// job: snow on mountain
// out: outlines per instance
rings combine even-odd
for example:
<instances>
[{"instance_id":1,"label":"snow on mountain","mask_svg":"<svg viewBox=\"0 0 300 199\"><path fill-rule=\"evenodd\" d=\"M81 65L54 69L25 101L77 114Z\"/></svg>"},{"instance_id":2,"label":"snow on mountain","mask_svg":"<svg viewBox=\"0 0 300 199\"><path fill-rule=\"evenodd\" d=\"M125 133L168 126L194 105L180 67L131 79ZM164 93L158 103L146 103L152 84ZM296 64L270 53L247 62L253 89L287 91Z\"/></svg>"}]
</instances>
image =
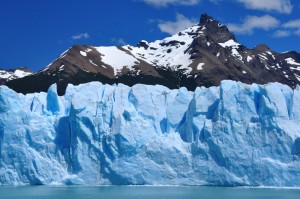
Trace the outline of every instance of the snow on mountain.
<instances>
[{"instance_id":1,"label":"snow on mountain","mask_svg":"<svg viewBox=\"0 0 300 199\"><path fill-rule=\"evenodd\" d=\"M130 70L132 70L132 66L133 66L139 63L139 61L130 55L125 52L121 50L116 47L95 47L95 48L101 55L102 62L108 65L113 66L115 76L124 68L122 67L126 67ZM116 58L117 56L117 60Z\"/></svg>"},{"instance_id":2,"label":"snow on mountain","mask_svg":"<svg viewBox=\"0 0 300 199\"><path fill-rule=\"evenodd\" d=\"M71 83L75 85L93 81L100 81L107 84L122 83L131 86L140 83L153 85L158 84L166 86L171 89L179 88L183 86L192 91L199 86L216 86L220 84L220 81L229 79L250 84L254 83L265 84L271 82L279 82L288 85L294 89L300 82L300 73L297 63L300 63L300 54L294 51L290 51L285 53L279 53L272 51L267 45L259 45L252 49L250 49L238 42L234 35L229 31L227 27L206 14L202 14L199 23L185 29L171 36L161 40L150 42L143 40L135 46L116 46L104 47L81 45L77 45L70 48L45 68L31 76L11 81L5 84L19 93L30 93L43 91L47 91L50 85L56 83L58 87L58 91L59 95L63 95L68 84Z\"/></svg>"},{"instance_id":3,"label":"snow on mountain","mask_svg":"<svg viewBox=\"0 0 300 199\"><path fill-rule=\"evenodd\" d=\"M219 45L220 45L224 48L228 47L237 48L242 44L237 43L237 42L231 39L232 40L229 40L223 43L219 43Z\"/></svg>"},{"instance_id":4,"label":"snow on mountain","mask_svg":"<svg viewBox=\"0 0 300 199\"><path fill-rule=\"evenodd\" d=\"M129 46L124 46L125 49L131 52L133 56L143 60L148 63L158 67L170 68L174 70L183 69L187 69L187 72L190 71L189 66L192 62L190 58L191 55L187 51L193 40L193 34L202 34L204 33L198 29L202 28L197 24L193 26L170 37L164 39L149 43L145 41L141 41L137 47Z\"/></svg>"},{"instance_id":5,"label":"snow on mountain","mask_svg":"<svg viewBox=\"0 0 300 199\"><path fill-rule=\"evenodd\" d=\"M17 69L13 71L10 71L0 70L0 78L12 80L12 79L21 78L29 75L32 74L32 73Z\"/></svg>"},{"instance_id":6,"label":"snow on mountain","mask_svg":"<svg viewBox=\"0 0 300 199\"><path fill-rule=\"evenodd\" d=\"M22 78L26 76L33 74L26 69L27 68L19 68L21 69L10 70L6 71L8 70L1 70L0 68L0 84L2 81L5 82L15 79Z\"/></svg>"},{"instance_id":7,"label":"snow on mountain","mask_svg":"<svg viewBox=\"0 0 300 199\"><path fill-rule=\"evenodd\" d=\"M100 185L104 184L167 185L220 185L233 186L238 185L261 186L300 186L300 86L293 90L288 86L277 83L262 85L253 84L249 85L231 81L222 81L220 87L198 87L193 93L185 88L171 90L163 86L151 86L139 84L131 87L122 84L114 85L104 85L97 81L77 86L69 85L64 96L57 96L56 85L52 85L47 93L21 94L16 93L5 86L0 86L0 185L45 184L49 185L68 184Z\"/></svg>"},{"instance_id":8,"label":"snow on mountain","mask_svg":"<svg viewBox=\"0 0 300 199\"><path fill-rule=\"evenodd\" d=\"M128 45L124 46L111 46L107 47L97 46L77 45L70 48L45 68L31 76L11 81L5 84L19 93L30 93L43 91L47 91L50 85L56 83L58 87L58 91L59 95L64 95L67 84L71 83L75 85L93 81L100 81L107 84L120 83L130 86L140 83L153 85L160 84L172 89L178 88L183 86L192 91L199 86L218 86L222 80L232 80L239 81L250 84L254 83L263 84L271 82L279 82L288 85L294 89L300 82L300 71L297 64L300 63L300 54L294 51L282 53L278 53L272 50L266 45L259 45L252 49L250 49L240 43L226 26L204 13L200 19L199 23L185 29L171 36L164 39L151 42L143 40L135 46Z\"/></svg>"},{"instance_id":9,"label":"snow on mountain","mask_svg":"<svg viewBox=\"0 0 300 199\"><path fill-rule=\"evenodd\" d=\"M285 59L287 63L291 65L295 65L300 66L300 63L298 63L292 58L288 58L286 59Z\"/></svg>"}]
</instances>

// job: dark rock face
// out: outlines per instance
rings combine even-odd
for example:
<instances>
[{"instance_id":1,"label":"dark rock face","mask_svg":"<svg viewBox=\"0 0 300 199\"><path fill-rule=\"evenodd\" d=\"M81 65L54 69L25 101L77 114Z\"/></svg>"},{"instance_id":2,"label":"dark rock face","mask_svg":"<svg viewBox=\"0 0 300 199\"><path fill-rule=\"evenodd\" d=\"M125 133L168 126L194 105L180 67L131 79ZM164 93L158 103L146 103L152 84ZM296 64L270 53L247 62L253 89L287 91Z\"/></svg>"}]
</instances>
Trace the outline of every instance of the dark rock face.
<instances>
[{"instance_id":1,"label":"dark rock face","mask_svg":"<svg viewBox=\"0 0 300 199\"><path fill-rule=\"evenodd\" d=\"M137 47L140 47L138 48L142 47L146 49L146 51L149 47L148 42L144 41L140 41L137 45Z\"/></svg>"},{"instance_id":2,"label":"dark rock face","mask_svg":"<svg viewBox=\"0 0 300 199\"><path fill-rule=\"evenodd\" d=\"M223 43L227 41L232 39L232 40L236 41L235 36L230 32L226 26L215 20L210 16L206 15L208 14L202 14L200 20L200 25L206 28L205 30L204 28L205 35L207 35L210 39L216 43Z\"/></svg>"},{"instance_id":3,"label":"dark rock face","mask_svg":"<svg viewBox=\"0 0 300 199\"><path fill-rule=\"evenodd\" d=\"M206 14L203 14L200 19L200 23L163 40L154 42L140 41L136 47L132 46L112 47L74 46L64 53L46 68L33 75L7 82L6 85L18 92L25 93L47 91L50 85L54 83L58 84L58 90L59 94L63 94L68 83L77 84L93 81L99 81L110 84L117 83L122 83L131 86L138 83L149 84L153 85L158 84L164 85L170 88L186 87L190 90L194 90L198 86L214 86L219 85L220 81L226 79L239 81L250 84L253 83L265 84L271 82L279 82L288 85L293 88L300 83L300 54L294 51L281 54L273 51L267 46L263 44L250 49L238 42L233 34L229 31L227 27Z\"/></svg>"}]
</instances>

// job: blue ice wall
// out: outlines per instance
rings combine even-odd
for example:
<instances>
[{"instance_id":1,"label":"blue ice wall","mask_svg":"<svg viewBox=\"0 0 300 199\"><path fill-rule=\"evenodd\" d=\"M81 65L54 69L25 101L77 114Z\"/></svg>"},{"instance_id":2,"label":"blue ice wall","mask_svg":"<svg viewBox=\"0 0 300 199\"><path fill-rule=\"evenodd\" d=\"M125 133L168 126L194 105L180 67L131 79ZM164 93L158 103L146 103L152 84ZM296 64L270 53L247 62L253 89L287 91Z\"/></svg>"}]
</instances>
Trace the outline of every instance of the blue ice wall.
<instances>
[{"instance_id":1,"label":"blue ice wall","mask_svg":"<svg viewBox=\"0 0 300 199\"><path fill-rule=\"evenodd\" d=\"M94 82L77 86L69 85L64 96L57 96L56 85L50 87L48 93L39 93L24 95L18 94L4 86L0 86L0 184L18 185L27 184L80 184L91 185L114 184L185 185L215 185L234 186L239 185L262 186L300 186L300 87L293 90L287 86L276 83L265 85L248 85L231 81L223 81L219 87L197 88L193 93L184 88L172 90L162 86L137 85L130 87L121 84L112 86Z\"/></svg>"}]
</instances>

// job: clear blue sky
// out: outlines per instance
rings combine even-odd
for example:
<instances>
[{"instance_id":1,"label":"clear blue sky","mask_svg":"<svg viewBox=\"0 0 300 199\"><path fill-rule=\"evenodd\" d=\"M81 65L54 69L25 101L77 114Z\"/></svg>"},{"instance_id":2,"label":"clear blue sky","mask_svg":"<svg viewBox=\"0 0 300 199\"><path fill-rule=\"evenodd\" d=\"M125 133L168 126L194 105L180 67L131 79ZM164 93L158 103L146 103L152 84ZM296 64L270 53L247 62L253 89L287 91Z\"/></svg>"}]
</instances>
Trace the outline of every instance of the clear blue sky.
<instances>
[{"instance_id":1,"label":"clear blue sky","mask_svg":"<svg viewBox=\"0 0 300 199\"><path fill-rule=\"evenodd\" d=\"M201 13L207 13L231 28L235 33L239 42L251 48L258 44L265 43L278 52L293 50L300 51L300 0L294 0L43 0L0 0L0 68L6 69L25 66L34 71L40 70L51 62L72 45L81 44L100 46L129 44L134 45L139 41L143 39L150 41L161 39L191 24L198 22Z\"/></svg>"}]
</instances>

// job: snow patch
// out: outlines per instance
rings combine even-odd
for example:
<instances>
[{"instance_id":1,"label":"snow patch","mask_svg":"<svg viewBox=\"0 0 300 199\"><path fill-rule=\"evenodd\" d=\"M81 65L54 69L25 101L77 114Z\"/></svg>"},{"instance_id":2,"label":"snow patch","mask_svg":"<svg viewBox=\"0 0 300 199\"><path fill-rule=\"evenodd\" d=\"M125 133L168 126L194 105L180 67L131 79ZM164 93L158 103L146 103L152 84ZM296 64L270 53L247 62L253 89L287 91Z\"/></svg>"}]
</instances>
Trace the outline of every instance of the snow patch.
<instances>
[{"instance_id":1,"label":"snow patch","mask_svg":"<svg viewBox=\"0 0 300 199\"><path fill-rule=\"evenodd\" d=\"M300 81L300 76L296 74L294 74L298 81Z\"/></svg>"},{"instance_id":2,"label":"snow patch","mask_svg":"<svg viewBox=\"0 0 300 199\"><path fill-rule=\"evenodd\" d=\"M265 55L261 54L258 54L259 57L264 60L268 60L268 59Z\"/></svg>"},{"instance_id":3,"label":"snow patch","mask_svg":"<svg viewBox=\"0 0 300 199\"><path fill-rule=\"evenodd\" d=\"M6 79L12 76L9 72L2 70L0 70L0 78Z\"/></svg>"},{"instance_id":4,"label":"snow patch","mask_svg":"<svg viewBox=\"0 0 300 199\"><path fill-rule=\"evenodd\" d=\"M90 63L95 66L99 66L92 61L92 60L89 60Z\"/></svg>"},{"instance_id":5,"label":"snow patch","mask_svg":"<svg viewBox=\"0 0 300 199\"><path fill-rule=\"evenodd\" d=\"M206 64L203 63L199 63L197 67L197 70L202 70L204 65Z\"/></svg>"},{"instance_id":6,"label":"snow patch","mask_svg":"<svg viewBox=\"0 0 300 199\"><path fill-rule=\"evenodd\" d=\"M220 45L224 48L229 47L236 48L240 48L238 47L242 44L237 43L237 42L231 39L232 40L228 40L228 41L223 43L219 43L219 45Z\"/></svg>"},{"instance_id":7,"label":"snow patch","mask_svg":"<svg viewBox=\"0 0 300 199\"><path fill-rule=\"evenodd\" d=\"M10 71L0 70L0 78L4 79L11 80L19 78L23 78L24 77L32 74L32 73L17 69L16 70L12 72Z\"/></svg>"},{"instance_id":8,"label":"snow patch","mask_svg":"<svg viewBox=\"0 0 300 199\"><path fill-rule=\"evenodd\" d=\"M81 55L86 57L87 55L87 53L83 51L80 51L80 53Z\"/></svg>"},{"instance_id":9,"label":"snow patch","mask_svg":"<svg viewBox=\"0 0 300 199\"><path fill-rule=\"evenodd\" d=\"M64 66L66 65L62 65L59 67L59 71L63 71L64 70Z\"/></svg>"},{"instance_id":10,"label":"snow patch","mask_svg":"<svg viewBox=\"0 0 300 199\"><path fill-rule=\"evenodd\" d=\"M243 61L243 58L236 49L232 49L232 55L242 61Z\"/></svg>"},{"instance_id":11,"label":"snow patch","mask_svg":"<svg viewBox=\"0 0 300 199\"><path fill-rule=\"evenodd\" d=\"M277 62L276 66L280 69L281 68L279 64Z\"/></svg>"},{"instance_id":12,"label":"snow patch","mask_svg":"<svg viewBox=\"0 0 300 199\"><path fill-rule=\"evenodd\" d=\"M17 78L21 78L32 74L33 73L23 71L18 69L16 70L15 70L14 74Z\"/></svg>"},{"instance_id":13,"label":"snow patch","mask_svg":"<svg viewBox=\"0 0 300 199\"><path fill-rule=\"evenodd\" d=\"M300 66L300 63L298 63L292 58L288 58L286 59L285 59L287 63L291 65L295 65Z\"/></svg>"},{"instance_id":14,"label":"snow patch","mask_svg":"<svg viewBox=\"0 0 300 199\"><path fill-rule=\"evenodd\" d=\"M251 56L247 56L247 62L250 62L253 58Z\"/></svg>"},{"instance_id":15,"label":"snow patch","mask_svg":"<svg viewBox=\"0 0 300 199\"><path fill-rule=\"evenodd\" d=\"M295 70L300 71L300 66L296 68L294 67L290 67L291 70Z\"/></svg>"},{"instance_id":16,"label":"snow patch","mask_svg":"<svg viewBox=\"0 0 300 199\"><path fill-rule=\"evenodd\" d=\"M133 70L133 68L131 68L140 62L134 57L132 55L128 54L124 51L119 49L116 47L95 47L96 50L101 54L101 58L102 62L113 67L115 75L123 69L123 67L127 67L129 70Z\"/></svg>"}]
</instances>

